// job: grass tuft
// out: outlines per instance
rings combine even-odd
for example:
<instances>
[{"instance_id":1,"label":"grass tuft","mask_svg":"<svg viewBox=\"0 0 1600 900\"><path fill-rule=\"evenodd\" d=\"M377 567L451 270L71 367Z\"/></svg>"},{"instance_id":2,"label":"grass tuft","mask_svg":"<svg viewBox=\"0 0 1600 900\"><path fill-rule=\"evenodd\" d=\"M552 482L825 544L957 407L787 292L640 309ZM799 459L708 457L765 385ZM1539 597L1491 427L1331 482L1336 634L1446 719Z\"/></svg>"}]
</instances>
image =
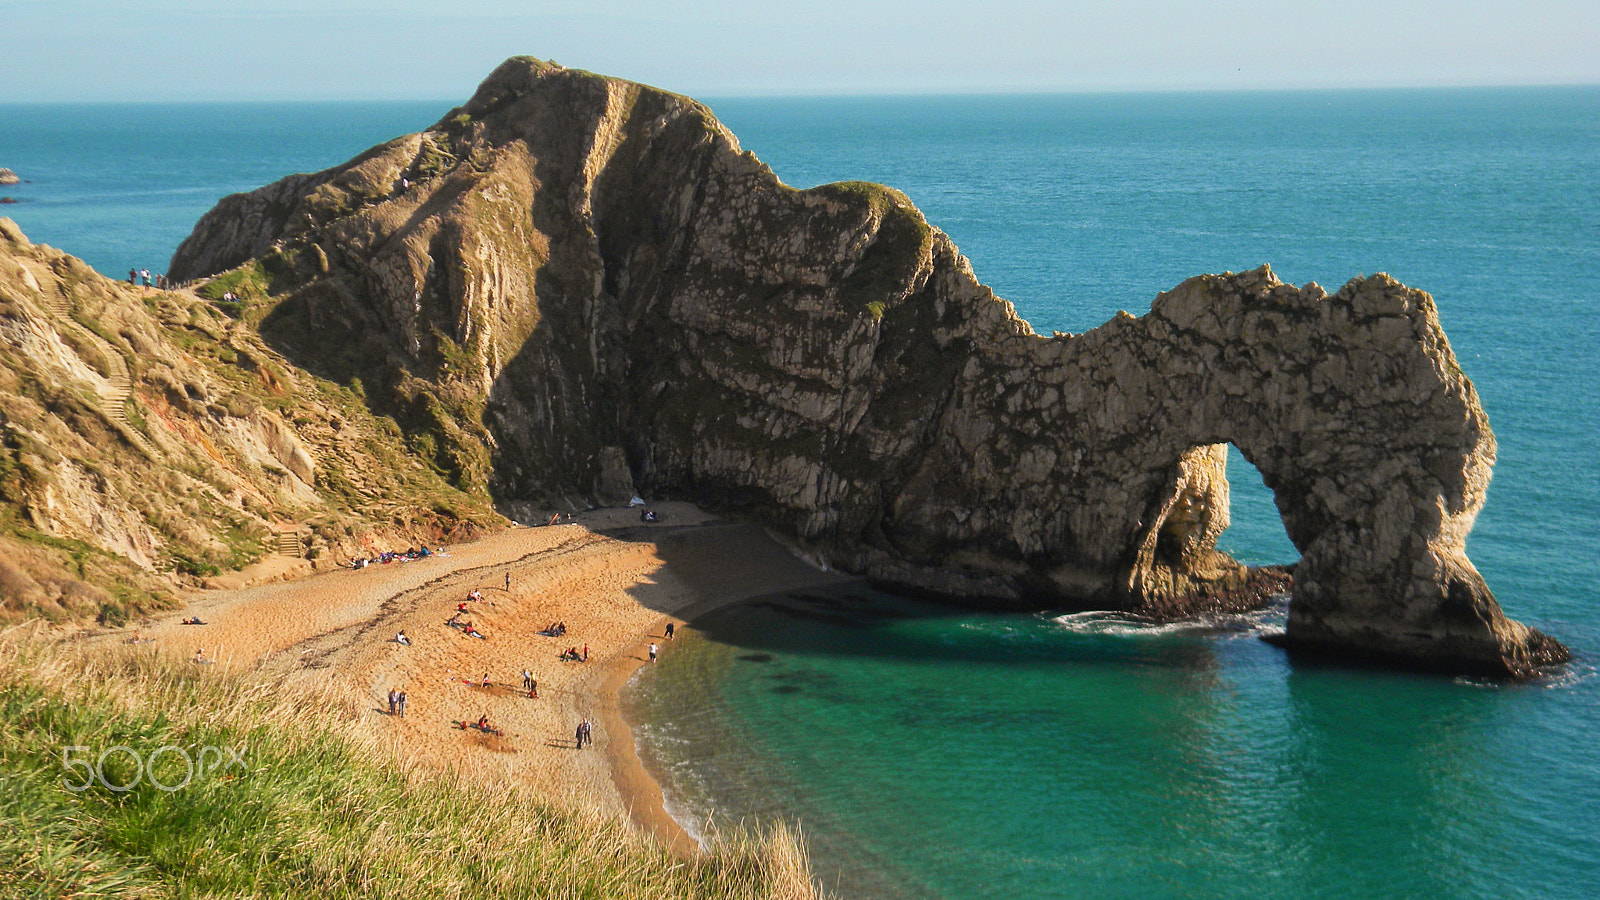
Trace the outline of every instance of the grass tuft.
<instances>
[{"instance_id":1,"label":"grass tuft","mask_svg":"<svg viewBox=\"0 0 1600 900\"><path fill-rule=\"evenodd\" d=\"M486 786L457 771L407 770L357 728L360 710L334 692L285 687L252 675L234 675L135 648L89 650L45 640L37 626L0 633L0 895L52 897L337 897L780 898L818 897L799 838L784 827L723 837L707 855L684 861L616 819L561 807L513 789ZM112 747L129 747L147 760L158 747L175 747L201 758L203 746L224 748L224 761L190 770L179 752L165 751L142 777L130 754ZM110 784L140 783L121 793L96 784L78 793L67 788L86 779L63 759L93 759Z\"/></svg>"}]
</instances>

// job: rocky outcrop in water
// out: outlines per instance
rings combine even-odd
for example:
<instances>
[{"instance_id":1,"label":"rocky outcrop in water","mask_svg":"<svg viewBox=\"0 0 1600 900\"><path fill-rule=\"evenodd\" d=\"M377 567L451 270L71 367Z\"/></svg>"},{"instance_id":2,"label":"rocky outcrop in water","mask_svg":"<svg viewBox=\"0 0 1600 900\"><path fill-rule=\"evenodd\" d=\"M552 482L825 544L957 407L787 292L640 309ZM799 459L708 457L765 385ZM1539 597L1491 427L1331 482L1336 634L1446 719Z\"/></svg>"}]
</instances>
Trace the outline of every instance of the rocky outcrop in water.
<instances>
[{"instance_id":1,"label":"rocky outcrop in water","mask_svg":"<svg viewBox=\"0 0 1600 900\"><path fill-rule=\"evenodd\" d=\"M0 168L0 185L14 185L22 182L15 172L7 168Z\"/></svg>"},{"instance_id":2,"label":"rocky outcrop in water","mask_svg":"<svg viewBox=\"0 0 1600 900\"><path fill-rule=\"evenodd\" d=\"M1506 618L1463 552L1465 535L1483 501L1495 444L1474 391L1454 361L1428 296L1381 275L1352 281L1335 294L1280 284L1269 270L1193 278L1158 298L1142 319L1123 314L1087 334L1040 336L977 279L954 245L896 190L855 182L794 191L739 145L702 104L651 88L520 58L503 64L468 102L426 132L400 137L341 166L224 199L180 248L169 269L177 280L220 273L275 303L261 328L279 350L331 379L362 384L373 407L401 420L416 447L467 490L489 490L501 504L636 487L758 517L837 566L891 584L986 602L1114 608L1169 615L1259 602L1270 581L1214 549L1229 517L1224 445L1231 440L1263 474L1299 551L1286 642L1447 668L1524 673L1565 656L1559 644Z\"/></svg>"}]
</instances>

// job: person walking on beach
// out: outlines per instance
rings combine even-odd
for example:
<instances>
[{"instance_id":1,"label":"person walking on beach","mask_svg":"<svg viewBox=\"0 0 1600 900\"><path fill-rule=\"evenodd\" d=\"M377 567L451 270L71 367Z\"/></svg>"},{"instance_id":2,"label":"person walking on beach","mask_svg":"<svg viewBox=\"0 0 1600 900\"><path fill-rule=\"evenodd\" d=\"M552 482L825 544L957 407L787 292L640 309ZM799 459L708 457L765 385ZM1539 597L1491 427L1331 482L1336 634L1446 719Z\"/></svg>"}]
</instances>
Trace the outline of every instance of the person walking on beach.
<instances>
[{"instance_id":1,"label":"person walking on beach","mask_svg":"<svg viewBox=\"0 0 1600 900\"><path fill-rule=\"evenodd\" d=\"M651 641L648 646L649 660L652 664L656 662L658 653L658 645Z\"/></svg>"},{"instance_id":2,"label":"person walking on beach","mask_svg":"<svg viewBox=\"0 0 1600 900\"><path fill-rule=\"evenodd\" d=\"M582 661L587 662L589 655L589 646L585 644L582 651Z\"/></svg>"},{"instance_id":3,"label":"person walking on beach","mask_svg":"<svg viewBox=\"0 0 1600 900\"><path fill-rule=\"evenodd\" d=\"M511 576L509 570L504 574L505 592L510 593L511 587Z\"/></svg>"},{"instance_id":4,"label":"person walking on beach","mask_svg":"<svg viewBox=\"0 0 1600 900\"><path fill-rule=\"evenodd\" d=\"M674 639L675 629L675 623L669 621L665 627L665 637L670 641Z\"/></svg>"},{"instance_id":5,"label":"person walking on beach","mask_svg":"<svg viewBox=\"0 0 1600 900\"><path fill-rule=\"evenodd\" d=\"M396 689L390 688L387 698L388 702L388 714L392 716L397 715L397 707L398 701Z\"/></svg>"},{"instance_id":6,"label":"person walking on beach","mask_svg":"<svg viewBox=\"0 0 1600 900\"><path fill-rule=\"evenodd\" d=\"M526 691L532 691L532 675L526 668L522 672L523 689Z\"/></svg>"},{"instance_id":7,"label":"person walking on beach","mask_svg":"<svg viewBox=\"0 0 1600 900\"><path fill-rule=\"evenodd\" d=\"M584 740L585 736L584 727L584 722L580 722L576 727L575 732L575 744L576 748L581 750L584 746Z\"/></svg>"},{"instance_id":8,"label":"person walking on beach","mask_svg":"<svg viewBox=\"0 0 1600 900\"><path fill-rule=\"evenodd\" d=\"M405 717L406 713L407 695L405 691L400 691L397 696L397 703L398 713L400 717Z\"/></svg>"},{"instance_id":9,"label":"person walking on beach","mask_svg":"<svg viewBox=\"0 0 1600 900\"><path fill-rule=\"evenodd\" d=\"M150 271L146 268L142 268L139 272L143 288L150 288L152 285Z\"/></svg>"}]
</instances>

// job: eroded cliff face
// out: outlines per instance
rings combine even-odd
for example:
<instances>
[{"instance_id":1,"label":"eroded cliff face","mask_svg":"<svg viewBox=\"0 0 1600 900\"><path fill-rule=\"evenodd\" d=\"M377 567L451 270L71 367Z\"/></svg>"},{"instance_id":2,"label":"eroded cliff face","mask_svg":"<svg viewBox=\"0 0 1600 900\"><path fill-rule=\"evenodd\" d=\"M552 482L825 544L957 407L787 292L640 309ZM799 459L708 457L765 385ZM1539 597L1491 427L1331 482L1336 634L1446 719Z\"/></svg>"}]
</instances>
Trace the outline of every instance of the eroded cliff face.
<instances>
[{"instance_id":1,"label":"eroded cliff face","mask_svg":"<svg viewBox=\"0 0 1600 900\"><path fill-rule=\"evenodd\" d=\"M350 391L315 379L270 350L253 330L192 293L143 289L108 280L77 259L27 240L11 220L0 218L0 623L27 614L60 617L96 616L111 624L158 604L173 588L253 562L282 543L324 560L454 532L464 536L500 521L486 503L453 490L429 469L395 448L394 423L374 418Z\"/></svg>"},{"instance_id":2,"label":"eroded cliff face","mask_svg":"<svg viewBox=\"0 0 1600 900\"><path fill-rule=\"evenodd\" d=\"M1483 499L1495 445L1474 391L1455 363L1428 296L1381 275L1353 281L1335 294L1280 284L1269 270L1193 278L1157 299L1146 317L1120 316L1085 335L1040 336L978 280L952 243L895 190L856 182L794 191L739 145L701 104L650 88L520 58L505 62L466 104L426 132L397 139L340 167L225 199L182 245L169 270L184 279L243 265L276 304L262 328L279 349L324 375L365 384L375 408L395 414L463 488L487 487L501 502L620 489L629 479L647 494L680 496L759 517L835 565L893 584L988 601L1128 609L1167 615L1255 602L1270 584L1214 549L1229 517L1224 445L1231 440L1263 474L1300 553L1286 641L1455 669L1522 672L1565 656L1558 643L1506 619L1464 553L1464 538Z\"/></svg>"}]
</instances>

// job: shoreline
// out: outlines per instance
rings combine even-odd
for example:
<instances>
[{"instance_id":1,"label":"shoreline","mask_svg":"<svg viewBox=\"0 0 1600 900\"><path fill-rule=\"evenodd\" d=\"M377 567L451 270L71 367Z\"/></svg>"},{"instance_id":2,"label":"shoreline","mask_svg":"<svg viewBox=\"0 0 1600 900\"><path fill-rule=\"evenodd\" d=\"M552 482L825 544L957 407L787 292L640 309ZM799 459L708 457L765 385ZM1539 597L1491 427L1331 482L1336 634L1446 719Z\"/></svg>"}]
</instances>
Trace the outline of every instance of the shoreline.
<instances>
[{"instance_id":1,"label":"shoreline","mask_svg":"<svg viewBox=\"0 0 1600 900\"><path fill-rule=\"evenodd\" d=\"M337 569L293 577L304 569L290 564L268 582L198 591L181 606L122 629L89 631L90 644L123 644L140 635L159 653L187 659L199 649L218 667L315 682L342 695L359 728L390 749L401 766L460 771L483 785L529 790L575 808L622 816L680 858L698 855L702 845L665 810L661 784L640 758L632 729L621 711L621 692L648 658L645 647L652 639L667 649L662 628L669 620L681 626L713 609L763 595L857 580L805 563L759 526L723 520L686 503L655 504L665 522L640 527L634 509L591 510L555 527L512 527L451 548L440 558L361 570ZM573 727L585 717L596 724L593 754L574 753ZM444 621L459 605L488 637L476 641ZM396 687L409 694L405 717L386 711L385 694ZM567 645L586 647L596 667L556 659ZM538 698L529 697L517 682L520 671L532 671L538 680ZM539 633L556 620L567 623L569 634L557 639ZM487 715L492 733L459 726ZM179 618L204 618L202 626L183 625ZM412 641L402 646L393 637L401 630Z\"/></svg>"},{"instance_id":2,"label":"shoreline","mask_svg":"<svg viewBox=\"0 0 1600 900\"><path fill-rule=\"evenodd\" d=\"M679 856L694 856L705 848L686 828L665 809L664 789L660 781L638 755L638 746L632 726L621 713L621 694L632 677L648 663L631 653L618 655L609 660L597 691L602 724L607 738L603 748L615 787L635 827L651 835ZM671 620L680 628L685 624L674 617L662 617L651 630L658 630ZM642 644L635 649L645 652ZM644 637L654 638L653 632Z\"/></svg>"},{"instance_id":3,"label":"shoreline","mask_svg":"<svg viewBox=\"0 0 1600 900\"><path fill-rule=\"evenodd\" d=\"M677 634L693 629L693 620L719 608L765 596L804 588L858 582L857 578L817 569L755 526L735 525L742 540L717 540L713 556L747 573L760 573L759 577L727 579L725 567L721 573L699 572L680 564L674 574L689 581L689 589L700 596L672 614L657 619L628 650L608 658L603 679L598 679L596 702L607 737L604 745L614 785L634 825L657 839L679 856L697 856L706 847L666 810L663 785L640 757L633 727L622 713L621 694L636 673L648 664L648 642L658 641L664 655L670 645L663 634L666 623L673 622Z\"/></svg>"}]
</instances>

